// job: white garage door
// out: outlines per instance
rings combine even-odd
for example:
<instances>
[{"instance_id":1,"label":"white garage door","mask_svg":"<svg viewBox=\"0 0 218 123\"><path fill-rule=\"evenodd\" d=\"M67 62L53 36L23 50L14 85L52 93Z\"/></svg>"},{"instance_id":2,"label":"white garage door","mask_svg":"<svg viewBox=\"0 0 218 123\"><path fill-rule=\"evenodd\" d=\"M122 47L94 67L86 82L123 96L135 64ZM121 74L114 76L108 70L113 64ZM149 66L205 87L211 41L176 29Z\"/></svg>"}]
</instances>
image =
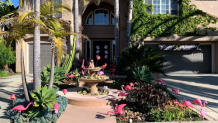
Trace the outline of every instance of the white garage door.
<instances>
[{"instance_id":1,"label":"white garage door","mask_svg":"<svg viewBox=\"0 0 218 123\"><path fill-rule=\"evenodd\" d=\"M164 64L166 65L165 72L168 73L212 73L212 54L211 50L212 46L210 45L200 45L201 51L160 51L163 52L164 57L167 62ZM156 44L146 44L147 47L152 47L150 48L158 49L158 45Z\"/></svg>"},{"instance_id":2,"label":"white garage door","mask_svg":"<svg viewBox=\"0 0 218 123\"><path fill-rule=\"evenodd\" d=\"M49 44L43 44L45 43L41 44L40 49L41 47L40 51L41 49L41 55L40 53L41 57L41 71L43 70L44 66L46 66L51 63L51 54L52 56L51 45ZM29 73L33 73L33 44L29 44L29 63L28 61L29 65Z\"/></svg>"}]
</instances>

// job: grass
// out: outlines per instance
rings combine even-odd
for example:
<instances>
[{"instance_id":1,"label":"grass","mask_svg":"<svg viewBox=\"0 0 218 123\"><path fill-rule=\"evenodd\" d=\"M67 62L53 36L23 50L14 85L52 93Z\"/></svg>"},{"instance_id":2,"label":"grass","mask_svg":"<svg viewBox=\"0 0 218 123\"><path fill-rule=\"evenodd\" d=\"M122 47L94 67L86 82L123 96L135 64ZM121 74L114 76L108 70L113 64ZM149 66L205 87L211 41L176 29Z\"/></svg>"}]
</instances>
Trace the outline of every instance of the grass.
<instances>
[{"instance_id":1,"label":"grass","mask_svg":"<svg viewBox=\"0 0 218 123\"><path fill-rule=\"evenodd\" d=\"M5 77L9 75L9 72L4 70L0 70L0 77Z\"/></svg>"}]
</instances>

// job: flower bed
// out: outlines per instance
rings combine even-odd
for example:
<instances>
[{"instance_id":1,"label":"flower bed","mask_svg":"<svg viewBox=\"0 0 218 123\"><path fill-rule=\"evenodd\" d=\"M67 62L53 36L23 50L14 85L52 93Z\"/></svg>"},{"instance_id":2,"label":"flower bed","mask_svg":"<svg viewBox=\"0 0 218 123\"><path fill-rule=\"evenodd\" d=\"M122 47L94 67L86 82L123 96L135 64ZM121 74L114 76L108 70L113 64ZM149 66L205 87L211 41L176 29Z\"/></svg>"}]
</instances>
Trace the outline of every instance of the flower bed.
<instances>
[{"instance_id":1,"label":"flower bed","mask_svg":"<svg viewBox=\"0 0 218 123\"><path fill-rule=\"evenodd\" d=\"M54 92L57 96L56 101L55 99L55 104L59 104L59 107L58 112L55 112L53 108L52 109L53 105L51 107L49 106L45 106L41 107L41 105L38 106L40 107L34 107L38 105L37 102L34 102L34 106L30 106L27 110L23 111L20 113L16 110L12 110L12 109L7 111L7 114L13 123L51 123L49 122L55 123L60 116L66 109L68 103L68 99L66 97L58 95L55 93L60 89L56 89ZM17 98L14 103L14 107L19 105L23 105L25 107L27 106L28 102L26 102L24 98ZM39 109L38 111L37 108L39 108ZM40 108L44 109L42 110Z\"/></svg>"},{"instance_id":2,"label":"flower bed","mask_svg":"<svg viewBox=\"0 0 218 123\"><path fill-rule=\"evenodd\" d=\"M152 83L150 84L135 83L133 88L127 90L127 94L125 99L124 100L120 100L118 101L118 105L123 104L125 104L123 115L117 115L117 122L121 123L124 122L128 122L131 120L134 122L146 122L144 121L151 122L174 121L198 121L203 120L201 116L200 115L189 108L184 107L178 105L176 100L167 90L165 85L154 82L150 82Z\"/></svg>"}]
</instances>

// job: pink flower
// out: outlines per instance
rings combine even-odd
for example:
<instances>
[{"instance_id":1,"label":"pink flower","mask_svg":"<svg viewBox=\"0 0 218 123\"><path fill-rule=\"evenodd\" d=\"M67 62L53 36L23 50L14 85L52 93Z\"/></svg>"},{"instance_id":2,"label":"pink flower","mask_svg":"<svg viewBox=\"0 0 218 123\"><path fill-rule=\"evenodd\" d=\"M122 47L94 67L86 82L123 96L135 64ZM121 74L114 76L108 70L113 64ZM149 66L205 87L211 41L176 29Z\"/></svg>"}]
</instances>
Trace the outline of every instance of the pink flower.
<instances>
[{"instance_id":1,"label":"pink flower","mask_svg":"<svg viewBox=\"0 0 218 123\"><path fill-rule=\"evenodd\" d=\"M10 98L13 102L16 98L16 97L13 93L10 97Z\"/></svg>"},{"instance_id":2,"label":"pink flower","mask_svg":"<svg viewBox=\"0 0 218 123\"><path fill-rule=\"evenodd\" d=\"M100 70L99 75L103 75L104 73L105 72L101 71Z\"/></svg>"},{"instance_id":3,"label":"pink flower","mask_svg":"<svg viewBox=\"0 0 218 123\"><path fill-rule=\"evenodd\" d=\"M95 58L98 60L100 60L100 56L99 55Z\"/></svg>"},{"instance_id":4,"label":"pink flower","mask_svg":"<svg viewBox=\"0 0 218 123\"><path fill-rule=\"evenodd\" d=\"M107 63L105 63L105 66L107 66Z\"/></svg>"},{"instance_id":5,"label":"pink flower","mask_svg":"<svg viewBox=\"0 0 218 123\"><path fill-rule=\"evenodd\" d=\"M83 65L82 64L81 69L85 69L85 66Z\"/></svg>"},{"instance_id":6,"label":"pink flower","mask_svg":"<svg viewBox=\"0 0 218 123\"><path fill-rule=\"evenodd\" d=\"M33 82L33 79L30 81Z\"/></svg>"},{"instance_id":7,"label":"pink flower","mask_svg":"<svg viewBox=\"0 0 218 123\"><path fill-rule=\"evenodd\" d=\"M58 108L59 110L60 105L56 103L53 108L54 108L55 112L56 115L58 112Z\"/></svg>"},{"instance_id":8,"label":"pink flower","mask_svg":"<svg viewBox=\"0 0 218 123\"><path fill-rule=\"evenodd\" d=\"M104 65L102 65L102 69L105 69L107 67Z\"/></svg>"},{"instance_id":9,"label":"pink flower","mask_svg":"<svg viewBox=\"0 0 218 123\"><path fill-rule=\"evenodd\" d=\"M67 89L63 89L64 96L67 92Z\"/></svg>"},{"instance_id":10,"label":"pink flower","mask_svg":"<svg viewBox=\"0 0 218 123\"><path fill-rule=\"evenodd\" d=\"M117 74L116 77L118 78Z\"/></svg>"}]
</instances>

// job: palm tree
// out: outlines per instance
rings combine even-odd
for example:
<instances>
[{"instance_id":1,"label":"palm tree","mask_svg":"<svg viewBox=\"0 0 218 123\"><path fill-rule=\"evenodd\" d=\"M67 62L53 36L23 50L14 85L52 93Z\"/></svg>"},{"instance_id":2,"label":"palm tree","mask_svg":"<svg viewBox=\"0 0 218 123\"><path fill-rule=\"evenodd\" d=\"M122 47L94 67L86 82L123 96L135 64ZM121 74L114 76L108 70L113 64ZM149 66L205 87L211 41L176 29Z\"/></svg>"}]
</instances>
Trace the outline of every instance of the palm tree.
<instances>
[{"instance_id":1,"label":"palm tree","mask_svg":"<svg viewBox=\"0 0 218 123\"><path fill-rule=\"evenodd\" d=\"M129 9L128 13L127 26L127 30L126 43L126 48L130 47L129 46L130 39L131 29L131 24L132 16L133 4L133 0L129 0Z\"/></svg>"},{"instance_id":2,"label":"palm tree","mask_svg":"<svg viewBox=\"0 0 218 123\"><path fill-rule=\"evenodd\" d=\"M120 56L119 52L120 48L119 50L119 0L114 0L115 4L114 8L115 14L115 35L116 47L116 51L115 49L116 53L116 64L118 67L120 59L119 54Z\"/></svg>"},{"instance_id":3,"label":"palm tree","mask_svg":"<svg viewBox=\"0 0 218 123\"><path fill-rule=\"evenodd\" d=\"M34 90L37 91L38 91L38 88L41 87L41 77L40 72L41 74L41 69L40 52L40 25L39 23L35 23L34 28L34 33L33 50L33 72L34 86ZM37 21L40 21L40 0L35 0L35 17Z\"/></svg>"},{"instance_id":4,"label":"palm tree","mask_svg":"<svg viewBox=\"0 0 218 123\"><path fill-rule=\"evenodd\" d=\"M75 8L74 13L74 29L75 33L79 33L79 21L78 23L79 19L79 13L78 0L74 0L74 10ZM75 69L76 67L78 70L79 66L79 47L80 49L79 42L79 36L76 36L76 46L75 51L76 49L75 55L75 59L74 57L75 62L74 60L75 65Z\"/></svg>"}]
</instances>

